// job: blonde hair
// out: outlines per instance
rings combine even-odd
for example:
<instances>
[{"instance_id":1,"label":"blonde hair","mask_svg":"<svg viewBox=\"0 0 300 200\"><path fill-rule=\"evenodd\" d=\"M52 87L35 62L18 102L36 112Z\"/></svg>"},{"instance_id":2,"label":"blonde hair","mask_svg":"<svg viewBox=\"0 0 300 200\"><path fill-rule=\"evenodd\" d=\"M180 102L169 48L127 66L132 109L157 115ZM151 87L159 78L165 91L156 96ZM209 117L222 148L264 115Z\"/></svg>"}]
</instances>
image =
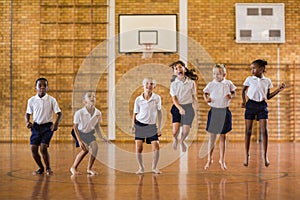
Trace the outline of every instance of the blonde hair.
<instances>
[{"instance_id":1,"label":"blonde hair","mask_svg":"<svg viewBox=\"0 0 300 200\"><path fill-rule=\"evenodd\" d=\"M156 85L156 80L151 77L147 77L143 79L142 85L145 86L147 82L152 82L155 87Z\"/></svg>"},{"instance_id":2,"label":"blonde hair","mask_svg":"<svg viewBox=\"0 0 300 200\"><path fill-rule=\"evenodd\" d=\"M217 64L212 68L214 69L218 68L216 69L221 69L225 75L226 73L226 68L225 64Z\"/></svg>"}]
</instances>

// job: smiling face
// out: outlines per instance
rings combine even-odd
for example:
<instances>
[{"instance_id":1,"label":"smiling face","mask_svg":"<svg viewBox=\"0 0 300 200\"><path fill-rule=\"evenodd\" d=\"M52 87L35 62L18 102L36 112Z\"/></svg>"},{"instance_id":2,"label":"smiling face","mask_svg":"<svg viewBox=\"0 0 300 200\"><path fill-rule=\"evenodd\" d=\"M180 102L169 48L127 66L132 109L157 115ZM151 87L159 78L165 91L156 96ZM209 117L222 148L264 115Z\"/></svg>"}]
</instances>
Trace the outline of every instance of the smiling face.
<instances>
[{"instance_id":1,"label":"smiling face","mask_svg":"<svg viewBox=\"0 0 300 200\"><path fill-rule=\"evenodd\" d=\"M39 97L41 97L45 96L46 92L47 94L48 88L48 82L44 80L39 80L38 82L37 80L36 86L36 90L38 94Z\"/></svg>"},{"instance_id":2,"label":"smiling face","mask_svg":"<svg viewBox=\"0 0 300 200\"><path fill-rule=\"evenodd\" d=\"M177 65L173 67L174 74L176 75L178 79L182 80L184 79L186 70L185 67L181 66L183 65L178 64Z\"/></svg>"},{"instance_id":3,"label":"smiling face","mask_svg":"<svg viewBox=\"0 0 300 200\"><path fill-rule=\"evenodd\" d=\"M143 83L144 93L152 93L152 92L155 87L155 82L154 80L150 78L147 78L143 80Z\"/></svg>"},{"instance_id":4,"label":"smiling face","mask_svg":"<svg viewBox=\"0 0 300 200\"><path fill-rule=\"evenodd\" d=\"M83 98L85 105L91 106L94 106L96 101L95 93L93 92L87 92L84 96L84 100Z\"/></svg>"},{"instance_id":5,"label":"smiling face","mask_svg":"<svg viewBox=\"0 0 300 200\"><path fill-rule=\"evenodd\" d=\"M224 81L223 80L225 76L225 74L223 70L221 69L223 68L219 68L215 67L213 69L213 76L214 80L216 80L218 82Z\"/></svg>"}]
</instances>

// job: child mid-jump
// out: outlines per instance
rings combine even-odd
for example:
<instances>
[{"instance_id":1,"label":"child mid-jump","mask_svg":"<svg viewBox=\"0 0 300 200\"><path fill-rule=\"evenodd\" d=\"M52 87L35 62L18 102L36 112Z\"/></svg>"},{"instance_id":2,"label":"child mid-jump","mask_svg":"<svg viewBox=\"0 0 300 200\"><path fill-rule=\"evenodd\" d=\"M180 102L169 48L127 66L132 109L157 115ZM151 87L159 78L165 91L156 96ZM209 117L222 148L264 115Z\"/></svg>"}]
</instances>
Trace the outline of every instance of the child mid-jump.
<instances>
[{"instance_id":1,"label":"child mid-jump","mask_svg":"<svg viewBox=\"0 0 300 200\"><path fill-rule=\"evenodd\" d=\"M48 83L47 79L43 78L36 79L35 87L37 94L29 99L27 105L26 116L25 114L26 124L27 128L31 129L31 133L30 142L32 155L35 161L39 168L32 173L35 174L43 174L45 169L42 163L40 155L38 152L38 148L40 147L40 151L42 155L46 169L46 173L49 175L53 173L50 166L50 159L49 154L47 149L48 147L54 132L58 129L58 125L62 118L62 113L55 98L47 94L48 88ZM57 113L57 117L55 122L53 125L53 112ZM33 115L33 124L30 120L30 115Z\"/></svg>"},{"instance_id":2,"label":"child mid-jump","mask_svg":"<svg viewBox=\"0 0 300 200\"><path fill-rule=\"evenodd\" d=\"M146 139L146 143L152 145L153 157L152 168L152 172L156 174L160 174L161 172L157 167L159 156L159 138L162 134L161 130L162 126L161 98L161 97L153 92L156 82L153 78L145 78L143 81L143 88L144 90L142 94L135 99L132 120L132 132L135 133L136 155L139 168L136 174L140 174L144 173L144 168L142 155L143 147L143 143Z\"/></svg>"},{"instance_id":3,"label":"child mid-jump","mask_svg":"<svg viewBox=\"0 0 300 200\"><path fill-rule=\"evenodd\" d=\"M242 94L242 108L246 108L245 113L245 123L246 127L245 132L245 155L244 166L248 166L249 154L250 142L252 131L253 120L259 121L259 129L261 134L263 138L263 146L264 152L263 156L266 168L270 165L267 155L268 139L268 132L267 127L268 113L266 100L268 100L274 97L286 87L285 83L281 84L278 89L277 89L271 93L269 89L273 87L271 80L264 76L265 68L267 61L258 59L252 62L250 66L252 75L247 77L243 85ZM248 101L246 101L246 90L247 92Z\"/></svg>"},{"instance_id":4,"label":"child mid-jump","mask_svg":"<svg viewBox=\"0 0 300 200\"><path fill-rule=\"evenodd\" d=\"M213 162L213 152L217 134L220 134L220 155L219 164L223 170L227 169L225 162L226 139L226 135L232 128L232 117L231 113L229 109L229 105L231 100L235 95L235 91L236 87L230 80L225 79L226 72L226 68L224 64L218 64L213 67L213 81L208 83L203 90L204 94L203 95L204 99L211 107L208 116L206 129L209 138L208 143L208 159L206 164L204 168L208 169Z\"/></svg>"},{"instance_id":5,"label":"child mid-jump","mask_svg":"<svg viewBox=\"0 0 300 200\"><path fill-rule=\"evenodd\" d=\"M73 164L70 169L71 175L81 175L81 172L77 171L79 165L83 159L89 152L89 147L91 151L90 156L88 163L87 172L89 175L96 175L97 173L92 169L98 150L98 145L96 141L96 137L94 135L96 131L99 137L99 138L106 142L107 140L102 136L100 127L100 123L102 119L102 115L100 111L95 106L96 99L94 91L88 91L83 94L84 107L76 111L74 115L73 130L81 150L77 155Z\"/></svg>"},{"instance_id":6,"label":"child mid-jump","mask_svg":"<svg viewBox=\"0 0 300 200\"><path fill-rule=\"evenodd\" d=\"M173 71L173 77L176 77L171 79L170 92L172 99L173 105L171 109L172 119L172 132L174 140L172 145L174 150L178 149L177 148L178 141L178 137L180 130L181 125L182 127L182 133L180 142L181 146L183 152L185 152L187 147L184 142L190 131L190 128L194 118L195 114L192 104L198 109L196 89L196 85L194 80L198 80L198 77L193 70L189 70L182 61L176 61L170 65Z\"/></svg>"}]
</instances>

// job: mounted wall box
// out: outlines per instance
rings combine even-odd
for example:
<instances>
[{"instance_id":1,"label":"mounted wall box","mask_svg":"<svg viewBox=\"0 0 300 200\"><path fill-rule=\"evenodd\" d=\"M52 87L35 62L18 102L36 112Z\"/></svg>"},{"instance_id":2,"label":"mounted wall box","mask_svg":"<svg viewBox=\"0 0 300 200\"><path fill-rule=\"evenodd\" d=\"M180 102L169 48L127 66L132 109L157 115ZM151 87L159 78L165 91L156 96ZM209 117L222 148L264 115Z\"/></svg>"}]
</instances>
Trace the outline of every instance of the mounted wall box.
<instances>
[{"instance_id":1,"label":"mounted wall box","mask_svg":"<svg viewBox=\"0 0 300 200\"><path fill-rule=\"evenodd\" d=\"M236 23L236 42L239 43L285 43L285 18L284 3L235 3Z\"/></svg>"}]
</instances>

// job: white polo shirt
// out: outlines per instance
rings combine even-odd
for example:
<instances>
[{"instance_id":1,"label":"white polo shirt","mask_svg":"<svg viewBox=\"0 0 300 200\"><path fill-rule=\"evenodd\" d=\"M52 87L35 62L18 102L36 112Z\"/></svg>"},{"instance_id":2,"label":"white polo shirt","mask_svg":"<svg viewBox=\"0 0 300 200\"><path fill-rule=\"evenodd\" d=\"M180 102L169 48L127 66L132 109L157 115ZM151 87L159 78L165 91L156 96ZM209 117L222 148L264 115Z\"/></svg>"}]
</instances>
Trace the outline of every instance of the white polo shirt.
<instances>
[{"instance_id":1,"label":"white polo shirt","mask_svg":"<svg viewBox=\"0 0 300 200\"><path fill-rule=\"evenodd\" d=\"M134 113L137 113L136 118L139 122L146 124L156 124L157 115L157 111L160 110L161 110L161 97L158 95L154 93L153 92L149 100L145 100L142 94L135 99L134 108Z\"/></svg>"},{"instance_id":2,"label":"white polo shirt","mask_svg":"<svg viewBox=\"0 0 300 200\"><path fill-rule=\"evenodd\" d=\"M203 90L204 93L208 93L210 94L211 102L207 104L210 105L211 107L220 108L224 108L228 107L230 103L230 99L228 99L225 97L229 94L231 94L231 91L235 91L236 87L230 80L226 80L225 78L220 82L214 80L211 82L209 82Z\"/></svg>"},{"instance_id":3,"label":"white polo shirt","mask_svg":"<svg viewBox=\"0 0 300 200\"><path fill-rule=\"evenodd\" d=\"M273 87L272 83L270 79L263 76L262 78L259 78L255 76L250 76L248 77L247 77L243 85L249 87L247 91L247 95L249 99L259 102L260 102L267 99L267 94L269 89Z\"/></svg>"},{"instance_id":4,"label":"white polo shirt","mask_svg":"<svg viewBox=\"0 0 300 200\"><path fill-rule=\"evenodd\" d=\"M74 119L73 123L76 124L78 124L78 128L81 132L86 133L88 133L94 130L95 130L95 126L102 121L102 115L100 111L96 107L94 113L91 117L91 115L88 111L85 106L84 107L76 111L74 115Z\"/></svg>"},{"instance_id":5,"label":"white polo shirt","mask_svg":"<svg viewBox=\"0 0 300 200\"><path fill-rule=\"evenodd\" d=\"M47 94L41 98L37 94L29 99L27 105L26 113L34 115L33 116L33 121L38 124L44 124L50 122L52 122L53 118L53 112L56 113L61 112L61 111L55 98Z\"/></svg>"},{"instance_id":6,"label":"white polo shirt","mask_svg":"<svg viewBox=\"0 0 300 200\"><path fill-rule=\"evenodd\" d=\"M183 105L184 104L188 104L193 103L193 95L197 94L196 93L196 89L195 82L189 78L187 76L185 81L180 81L176 76L176 79L171 83L170 88L170 94L172 97L176 96L178 100L179 104Z\"/></svg>"}]
</instances>

